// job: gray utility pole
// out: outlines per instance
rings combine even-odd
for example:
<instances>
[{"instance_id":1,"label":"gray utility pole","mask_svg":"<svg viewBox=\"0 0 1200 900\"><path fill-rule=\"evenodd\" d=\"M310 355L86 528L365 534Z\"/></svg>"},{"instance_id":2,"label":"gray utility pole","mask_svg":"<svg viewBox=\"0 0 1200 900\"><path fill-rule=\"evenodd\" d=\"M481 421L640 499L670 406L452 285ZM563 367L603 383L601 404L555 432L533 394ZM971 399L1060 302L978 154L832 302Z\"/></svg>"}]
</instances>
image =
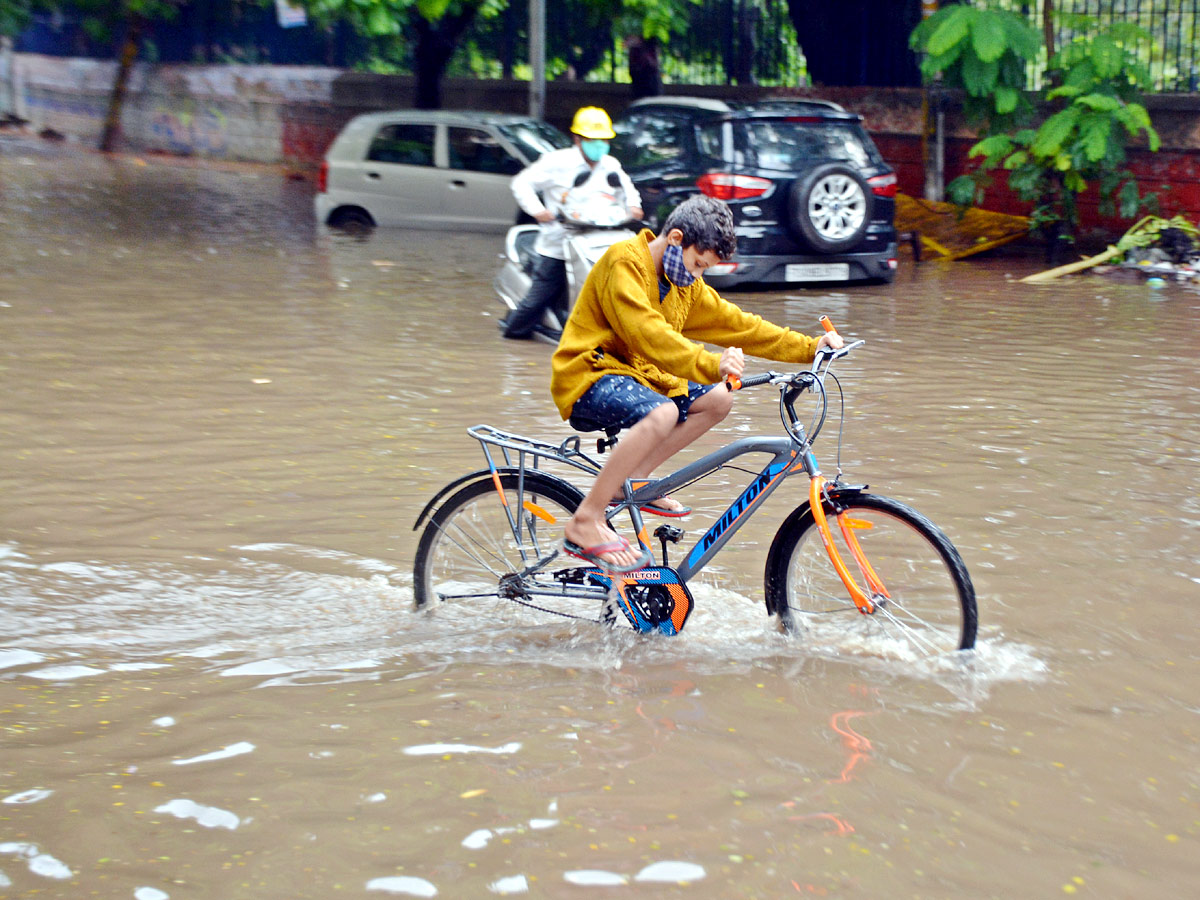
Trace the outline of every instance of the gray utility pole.
<instances>
[{"instance_id":1,"label":"gray utility pole","mask_svg":"<svg viewBox=\"0 0 1200 900\"><path fill-rule=\"evenodd\" d=\"M545 118L546 83L545 78L545 29L546 17L545 0L529 0L530 33L529 38L529 55L532 72L529 93L529 115L540 120Z\"/></svg>"}]
</instances>

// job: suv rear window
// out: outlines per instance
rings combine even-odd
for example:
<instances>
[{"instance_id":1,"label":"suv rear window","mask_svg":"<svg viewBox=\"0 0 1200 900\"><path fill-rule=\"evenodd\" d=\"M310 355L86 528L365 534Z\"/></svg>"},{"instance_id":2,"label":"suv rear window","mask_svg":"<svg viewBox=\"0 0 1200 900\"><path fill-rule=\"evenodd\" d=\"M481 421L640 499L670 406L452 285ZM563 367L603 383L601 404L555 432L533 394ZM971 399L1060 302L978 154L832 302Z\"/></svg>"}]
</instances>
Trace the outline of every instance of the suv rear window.
<instances>
[{"instance_id":1,"label":"suv rear window","mask_svg":"<svg viewBox=\"0 0 1200 900\"><path fill-rule=\"evenodd\" d=\"M683 154L683 127L686 120L676 114L664 113L656 111L641 111L616 124L617 135L612 144L612 152L626 168L639 168L653 165L677 158Z\"/></svg>"},{"instance_id":2,"label":"suv rear window","mask_svg":"<svg viewBox=\"0 0 1200 900\"><path fill-rule=\"evenodd\" d=\"M557 129L543 122L531 119L530 121L514 124L495 124L496 130L517 147L520 152L529 160L535 160L545 152L570 146L572 142Z\"/></svg>"},{"instance_id":3,"label":"suv rear window","mask_svg":"<svg viewBox=\"0 0 1200 900\"><path fill-rule=\"evenodd\" d=\"M856 123L827 120L799 121L793 118L722 121L705 124L698 129L699 143L704 154L730 161L740 166L773 170L795 170L816 159L850 162L859 169L886 165L863 128Z\"/></svg>"}]
</instances>

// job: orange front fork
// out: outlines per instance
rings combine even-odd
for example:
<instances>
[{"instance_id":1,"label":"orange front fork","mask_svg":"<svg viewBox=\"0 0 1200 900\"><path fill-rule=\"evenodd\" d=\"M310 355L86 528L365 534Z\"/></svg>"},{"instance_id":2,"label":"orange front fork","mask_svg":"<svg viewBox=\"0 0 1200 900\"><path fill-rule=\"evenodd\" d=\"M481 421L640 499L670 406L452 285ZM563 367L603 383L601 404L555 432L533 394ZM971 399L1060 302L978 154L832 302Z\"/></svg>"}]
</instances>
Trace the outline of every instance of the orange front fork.
<instances>
[{"instance_id":1,"label":"orange front fork","mask_svg":"<svg viewBox=\"0 0 1200 900\"><path fill-rule=\"evenodd\" d=\"M810 482L810 506L823 543L836 572L848 591L852 600L863 614L872 614L876 608L871 600L858 585L845 564L836 546L823 508L822 495L825 479L818 474L813 476ZM838 514L840 527L847 544L871 591L877 595L888 596L885 588L866 558L850 524L845 521L845 514Z\"/></svg>"}]
</instances>

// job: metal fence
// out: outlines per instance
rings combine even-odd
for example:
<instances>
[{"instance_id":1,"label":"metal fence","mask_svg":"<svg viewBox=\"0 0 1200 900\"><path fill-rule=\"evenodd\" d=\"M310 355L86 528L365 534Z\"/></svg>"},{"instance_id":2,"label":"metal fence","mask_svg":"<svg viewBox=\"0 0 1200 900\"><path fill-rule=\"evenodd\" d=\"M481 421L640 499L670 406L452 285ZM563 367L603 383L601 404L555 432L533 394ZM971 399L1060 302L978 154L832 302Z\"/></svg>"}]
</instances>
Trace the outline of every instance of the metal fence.
<instances>
[{"instance_id":1,"label":"metal fence","mask_svg":"<svg viewBox=\"0 0 1200 900\"><path fill-rule=\"evenodd\" d=\"M1147 38L1136 45L1137 53L1149 72L1154 91L1161 92L1194 92L1200 89L1200 0L1035 0L1027 3L1020 0L1000 0L1001 5L1025 13L1039 29L1043 29L1046 2L1051 4L1054 46L1059 49L1071 41L1088 36L1096 30L1117 23L1131 23L1146 31ZM1044 57L1030 67L1031 87L1040 88L1046 61Z\"/></svg>"},{"instance_id":2,"label":"metal fence","mask_svg":"<svg viewBox=\"0 0 1200 900\"><path fill-rule=\"evenodd\" d=\"M686 4L690 21L658 54L663 82L682 84L806 84L809 70L789 14L789 0L697 0ZM370 43L344 25L327 33L313 28L282 29L276 21L274 7L247 0L190 0L175 21L153 23L146 57L163 61L320 63L343 66L367 66L373 53ZM1200 0L959 0L982 6L999 6L1023 13L1042 32L1046 3L1051 5L1055 47L1117 22L1135 23L1149 35L1136 49L1151 74L1152 90L1163 92L1200 91ZM478 16L459 44L448 74L482 77L528 77L528 2L511 0L494 14ZM551 64L551 78L565 74L572 54L587 58L579 77L602 81L628 81L627 31L636 31L638 23L622 19L621 23L589 21L586 16L560 14L552 18L548 43L563 50ZM114 45L94 43L69 16L44 13L17 40L17 50L58 54L112 55ZM852 5L856 9L890 10L889 16L861 16L864 30L840 37L847 53L873 53L871 30L896 26L899 8L907 10L921 0L869 0ZM1045 56L1029 67L1030 88L1040 87L1046 64ZM411 60L393 59L385 71L411 71ZM905 33L887 35L904 52ZM577 4L571 9L586 10L588 4Z\"/></svg>"},{"instance_id":3,"label":"metal fence","mask_svg":"<svg viewBox=\"0 0 1200 900\"><path fill-rule=\"evenodd\" d=\"M663 61L664 79L705 85L738 81L737 60L748 54L759 60L756 71L761 83L804 83L807 69L788 15L788 0L702 0L693 10L688 37L671 41L670 58ZM1047 1L1051 7L1054 44L1057 48L1115 23L1131 23L1145 30L1148 38L1137 45L1137 52L1149 72L1154 92L1194 92L1200 89L1200 0L963 0L979 6L1001 7L1022 13L1043 33ZM722 33L727 49L723 54L713 54L710 45L699 45L689 35ZM1041 87L1047 61L1045 54L1029 69L1030 88ZM747 16L758 26L750 30L745 27ZM787 57L779 54L790 47Z\"/></svg>"}]
</instances>

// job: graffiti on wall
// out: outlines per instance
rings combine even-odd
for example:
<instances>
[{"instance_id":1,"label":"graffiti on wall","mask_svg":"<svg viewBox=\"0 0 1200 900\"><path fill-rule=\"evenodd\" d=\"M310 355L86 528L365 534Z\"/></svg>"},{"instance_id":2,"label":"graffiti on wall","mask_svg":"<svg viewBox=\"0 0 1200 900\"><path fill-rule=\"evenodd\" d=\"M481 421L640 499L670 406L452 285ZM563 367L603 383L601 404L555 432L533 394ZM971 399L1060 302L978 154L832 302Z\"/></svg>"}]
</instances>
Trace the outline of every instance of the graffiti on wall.
<instances>
[{"instance_id":1,"label":"graffiti on wall","mask_svg":"<svg viewBox=\"0 0 1200 900\"><path fill-rule=\"evenodd\" d=\"M221 110L213 106L199 106L189 103L182 109L170 109L160 106L156 108L151 118L150 132L152 139L162 143L164 149L172 153L182 155L223 156L229 152L229 119Z\"/></svg>"}]
</instances>

